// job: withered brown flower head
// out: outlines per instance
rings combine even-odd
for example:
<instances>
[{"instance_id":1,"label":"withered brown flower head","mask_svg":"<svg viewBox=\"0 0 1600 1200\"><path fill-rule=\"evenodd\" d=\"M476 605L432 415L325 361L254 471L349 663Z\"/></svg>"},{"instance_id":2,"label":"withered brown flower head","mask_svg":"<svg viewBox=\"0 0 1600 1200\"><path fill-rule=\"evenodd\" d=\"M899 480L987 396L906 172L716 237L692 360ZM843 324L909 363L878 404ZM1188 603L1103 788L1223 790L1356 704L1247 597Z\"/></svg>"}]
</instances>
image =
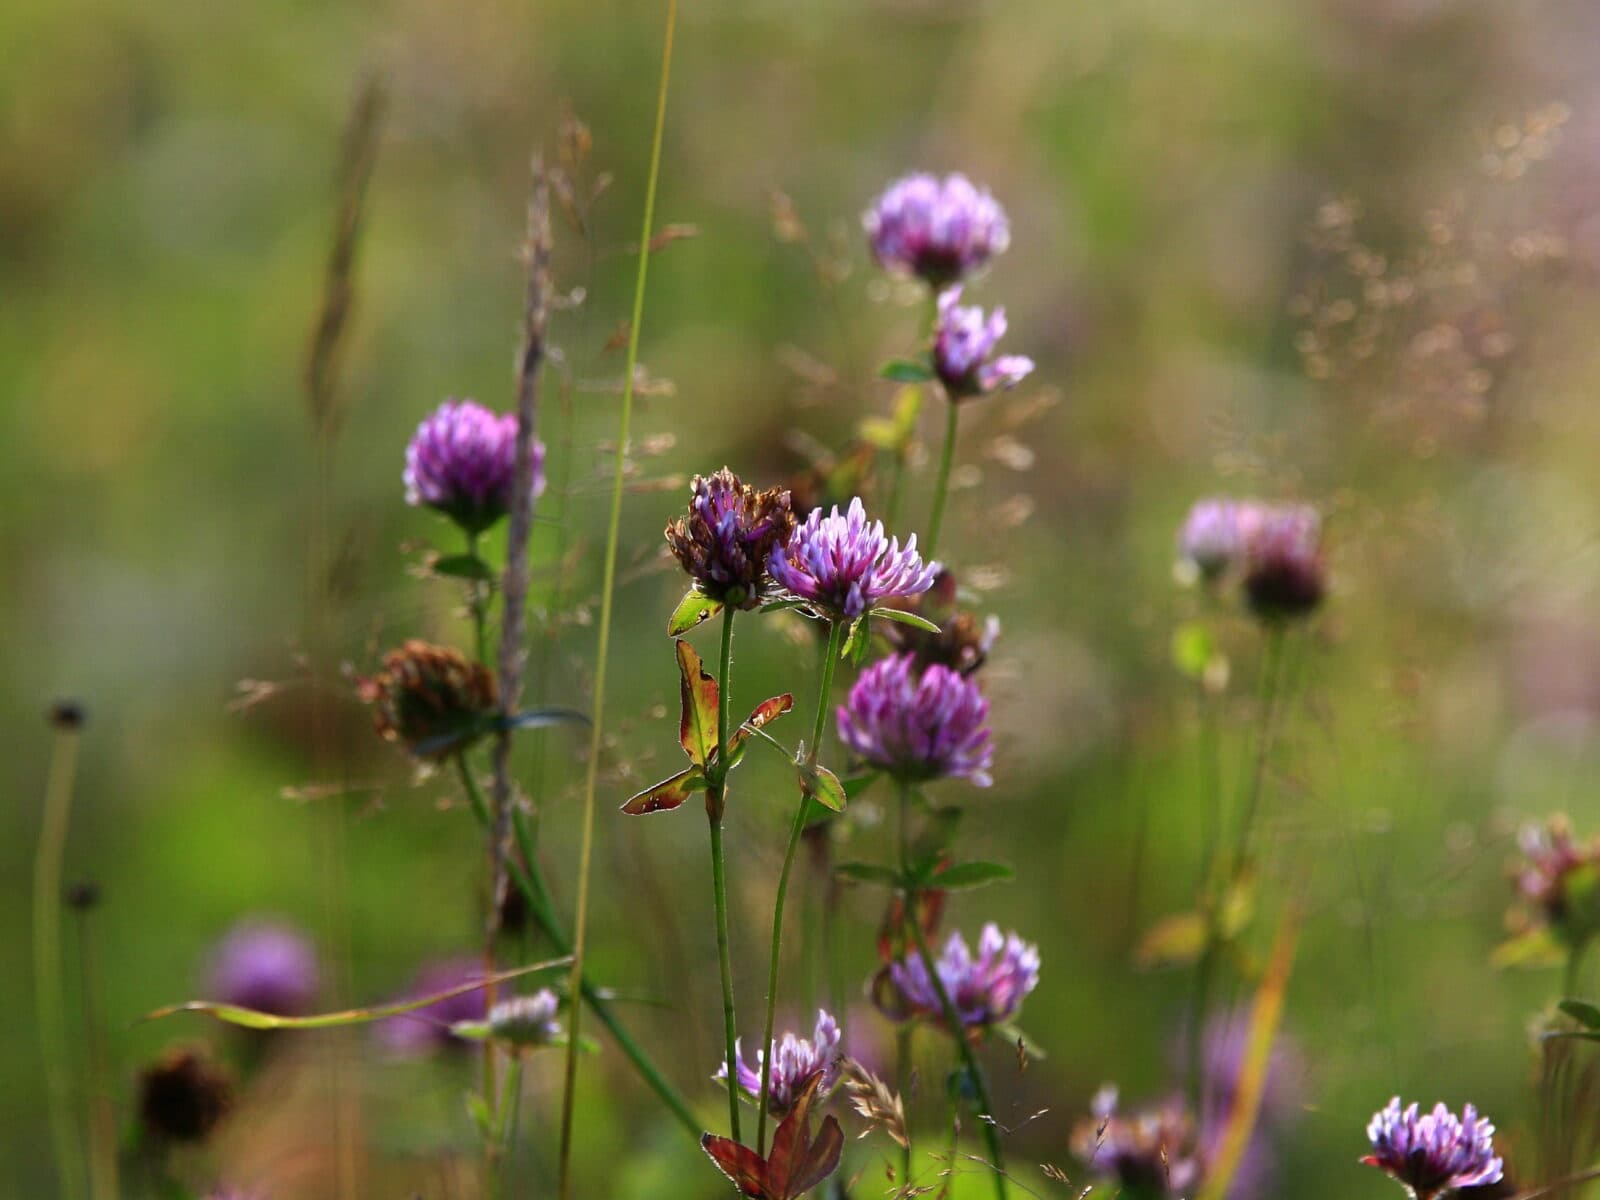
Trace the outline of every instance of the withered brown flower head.
<instances>
[{"instance_id":1,"label":"withered brown flower head","mask_svg":"<svg viewBox=\"0 0 1600 1200\"><path fill-rule=\"evenodd\" d=\"M782 489L755 490L725 467L709 477L694 476L688 514L669 523L664 533L672 552L703 594L731 606L747 609L759 606L770 581L766 564L774 548L785 543L794 529L790 491Z\"/></svg>"},{"instance_id":2,"label":"withered brown flower head","mask_svg":"<svg viewBox=\"0 0 1600 1200\"><path fill-rule=\"evenodd\" d=\"M151 1139L170 1142L201 1142L210 1135L233 1106L233 1077L198 1048L180 1045L171 1049L139 1074L139 1112L145 1132Z\"/></svg>"},{"instance_id":3,"label":"withered brown flower head","mask_svg":"<svg viewBox=\"0 0 1600 1200\"><path fill-rule=\"evenodd\" d=\"M482 734L482 718L497 709L498 697L495 676L485 667L469 660L453 649L413 639L386 654L382 669L374 676L360 681L360 698L374 706L374 722L380 736L403 745L414 756L437 760L459 751Z\"/></svg>"},{"instance_id":4,"label":"withered brown flower head","mask_svg":"<svg viewBox=\"0 0 1600 1200\"><path fill-rule=\"evenodd\" d=\"M983 665L999 635L999 620L993 616L983 617L957 604L957 580L951 571L942 568L929 592L892 601L893 606L919 615L939 626L939 633L933 633L910 625L889 621L880 622L879 629L897 652L911 654L919 669L936 664L947 667L964 676L970 675Z\"/></svg>"}]
</instances>

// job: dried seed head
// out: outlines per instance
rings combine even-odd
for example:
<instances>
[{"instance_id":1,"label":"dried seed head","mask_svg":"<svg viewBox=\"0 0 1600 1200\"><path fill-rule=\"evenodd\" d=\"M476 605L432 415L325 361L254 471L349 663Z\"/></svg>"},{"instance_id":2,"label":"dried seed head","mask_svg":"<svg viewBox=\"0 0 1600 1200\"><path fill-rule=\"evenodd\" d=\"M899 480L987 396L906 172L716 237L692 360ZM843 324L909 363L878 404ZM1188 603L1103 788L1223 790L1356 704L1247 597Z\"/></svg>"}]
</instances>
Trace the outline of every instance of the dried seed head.
<instances>
[{"instance_id":1,"label":"dried seed head","mask_svg":"<svg viewBox=\"0 0 1600 1200\"><path fill-rule=\"evenodd\" d=\"M59 730L76 730L82 727L86 719L86 713L81 703L71 699L62 699L53 703L47 713L47 719L51 726Z\"/></svg>"},{"instance_id":2,"label":"dried seed head","mask_svg":"<svg viewBox=\"0 0 1600 1200\"><path fill-rule=\"evenodd\" d=\"M964 676L972 675L985 663L1000 634L1000 620L993 615L983 616L958 606L958 588L954 573L946 568L939 570L930 591L894 602L892 606L914 613L940 627L937 634L905 623L883 621L878 628L897 652L910 655L919 669L938 663Z\"/></svg>"},{"instance_id":3,"label":"dried seed head","mask_svg":"<svg viewBox=\"0 0 1600 1200\"><path fill-rule=\"evenodd\" d=\"M203 1050L193 1047L178 1047L168 1051L156 1062L141 1072L139 1082L139 1110L145 1133L154 1140L166 1142L201 1142L209 1136L231 1108L233 1100L233 1080L230 1074L210 1060Z\"/></svg>"},{"instance_id":4,"label":"dried seed head","mask_svg":"<svg viewBox=\"0 0 1600 1200\"><path fill-rule=\"evenodd\" d=\"M794 529L790 493L780 488L759 491L741 482L726 466L709 477L694 476L688 514L669 523L664 535L675 556L701 592L728 605L748 609L758 606L770 584L767 563L773 551L787 542Z\"/></svg>"},{"instance_id":5,"label":"dried seed head","mask_svg":"<svg viewBox=\"0 0 1600 1200\"><path fill-rule=\"evenodd\" d=\"M442 759L468 746L482 734L483 718L492 713L499 703L494 675L480 664L471 662L455 650L414 639L387 653L381 670L375 676L359 681L360 698L374 706L374 723L382 738L400 743L412 754L425 759Z\"/></svg>"}]
</instances>

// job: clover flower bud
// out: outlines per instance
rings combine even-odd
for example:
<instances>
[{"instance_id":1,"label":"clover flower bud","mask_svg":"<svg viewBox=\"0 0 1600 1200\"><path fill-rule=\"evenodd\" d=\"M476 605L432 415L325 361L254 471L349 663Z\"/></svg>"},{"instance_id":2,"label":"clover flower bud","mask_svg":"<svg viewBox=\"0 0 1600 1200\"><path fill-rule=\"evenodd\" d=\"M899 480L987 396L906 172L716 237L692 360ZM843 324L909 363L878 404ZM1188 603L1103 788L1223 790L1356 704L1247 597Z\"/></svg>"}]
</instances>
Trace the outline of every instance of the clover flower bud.
<instances>
[{"instance_id":1,"label":"clover flower bud","mask_svg":"<svg viewBox=\"0 0 1600 1200\"><path fill-rule=\"evenodd\" d=\"M425 505L445 514L469 534L478 534L494 525L510 510L515 479L517 418L510 414L497 414L471 400L448 400L420 424L406 450L403 478L408 504ZM543 446L536 440L532 444L533 496L543 492Z\"/></svg>"},{"instance_id":2,"label":"clover flower bud","mask_svg":"<svg viewBox=\"0 0 1600 1200\"><path fill-rule=\"evenodd\" d=\"M498 1002L489 1010L487 1018L488 1030L492 1036L519 1046L549 1045L561 1035L562 1029L557 1019L560 1003L555 992L547 988L530 995L515 996Z\"/></svg>"},{"instance_id":3,"label":"clover flower bud","mask_svg":"<svg viewBox=\"0 0 1600 1200\"><path fill-rule=\"evenodd\" d=\"M774 550L787 542L794 529L788 490L756 491L725 467L708 477L694 476L688 515L667 524L665 535L672 552L703 594L729 605L749 609L760 605L769 583L768 560Z\"/></svg>"},{"instance_id":4,"label":"clover flower bud","mask_svg":"<svg viewBox=\"0 0 1600 1200\"><path fill-rule=\"evenodd\" d=\"M897 539L887 537L881 521L869 524L860 497L852 499L845 515L836 506L825 517L818 508L796 527L786 543L773 548L767 566L775 582L795 597L821 609L836 620L857 618L886 600L925 592L932 584L939 564L925 564L917 553L914 533L903 548Z\"/></svg>"},{"instance_id":5,"label":"clover flower bud","mask_svg":"<svg viewBox=\"0 0 1600 1200\"><path fill-rule=\"evenodd\" d=\"M1472 1104L1464 1105L1460 1119L1441 1102L1429 1113L1420 1113L1416 1102L1404 1108L1397 1096L1370 1121L1367 1132L1374 1151L1360 1161L1378 1168L1409 1189L1416 1200L1430 1200L1461 1188L1494 1184L1502 1178L1502 1159L1493 1152L1493 1125L1479 1116Z\"/></svg>"},{"instance_id":6,"label":"clover flower bud","mask_svg":"<svg viewBox=\"0 0 1600 1200\"><path fill-rule=\"evenodd\" d=\"M980 307L959 305L961 287L953 287L939 295L931 364L952 401L960 401L1015 387L1034 370L1034 361L1024 356L995 356L998 345L1008 328L1004 310L997 308L987 315Z\"/></svg>"},{"instance_id":7,"label":"clover flower bud","mask_svg":"<svg viewBox=\"0 0 1600 1200\"><path fill-rule=\"evenodd\" d=\"M888 271L922 278L936 289L976 272L1009 245L1009 227L1003 210L986 189L980 189L964 176L955 173L941 180L931 174L917 173L894 182L862 217L875 260Z\"/></svg>"},{"instance_id":8,"label":"clover flower bud","mask_svg":"<svg viewBox=\"0 0 1600 1200\"><path fill-rule=\"evenodd\" d=\"M380 672L359 682L359 695L374 708L374 725L382 738L399 743L418 758L441 760L463 749L483 733L483 721L499 704L494 674L480 664L472 662L453 649L413 639L386 654Z\"/></svg>"},{"instance_id":9,"label":"clover flower bud","mask_svg":"<svg viewBox=\"0 0 1600 1200\"><path fill-rule=\"evenodd\" d=\"M835 710L840 741L867 762L901 779L969 778L979 786L989 786L993 747L987 721L989 706L976 683L937 663L919 671L911 654L883 658L863 672L849 692L846 703Z\"/></svg>"}]
</instances>

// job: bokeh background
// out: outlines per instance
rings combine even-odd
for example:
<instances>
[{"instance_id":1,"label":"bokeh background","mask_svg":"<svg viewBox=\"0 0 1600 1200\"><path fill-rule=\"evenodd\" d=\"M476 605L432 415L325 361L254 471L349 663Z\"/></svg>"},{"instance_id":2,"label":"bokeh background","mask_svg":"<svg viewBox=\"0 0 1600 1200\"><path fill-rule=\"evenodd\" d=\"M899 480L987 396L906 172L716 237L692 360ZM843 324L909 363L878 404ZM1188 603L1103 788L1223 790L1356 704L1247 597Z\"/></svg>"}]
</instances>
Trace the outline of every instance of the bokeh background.
<instances>
[{"instance_id":1,"label":"bokeh background","mask_svg":"<svg viewBox=\"0 0 1600 1200\"><path fill-rule=\"evenodd\" d=\"M1047 0L693 0L681 13L659 218L691 229L654 260L643 336L644 388L624 524L610 743L599 812L593 971L630 998L622 1012L713 1124L721 1110L714 945L699 820L624 821L614 806L672 757L673 662L661 627L682 579L661 560L659 532L697 469L777 480L893 403L875 365L912 347L921 310L869 264L858 214L888 180L913 168L968 171L1009 209L1014 243L972 293L1009 310L1012 347L1040 362L1024 389L967 411L945 547L1006 629L986 677L1002 744L993 789L969 796L971 855L1014 863L1018 882L957 898L949 919L970 932L991 918L1039 943L1045 970L1022 1023L1050 1055L1021 1074L1007 1053L990 1058L1013 1161L1043 1195L1078 1191L1066 1136L1102 1081L1138 1098L1167 1091L1190 976L1136 968L1140 932L1193 900L1207 800L1194 684L1173 667L1170 640L1200 605L1172 579L1173 529L1193 497L1217 491L1314 500L1326 511L1335 595L1293 650L1295 689L1265 799L1261 949L1291 895L1307 913L1285 1024L1306 1065L1280 1177L1305 1200L1390 1195L1387 1180L1358 1166L1364 1120L1391 1095L1478 1101L1531 1154L1529 1017L1556 994L1555 973L1495 974L1513 829L1558 807L1592 827L1600 687L1600 419L1592 402L1600 301L1600 15L1581 0L1259 0L1068 5ZM475 946L483 897L481 845L448 777L421 779L371 732L349 680L405 635L465 642L459 592L414 570L448 528L401 502L401 451L417 420L447 394L510 405L530 155L558 161L573 118L590 130L584 231L557 219L560 310L544 407L552 480L538 531L538 700L587 706L609 460L663 6L602 0L207 4L10 0L0 19L0 562L0 717L8 731L0 827L0 1010L0 1192L53 1195L32 995L28 895L55 697L79 697L90 712L66 870L104 888L89 928L117 1113L127 1119L136 1068L175 1039L243 1051L202 1022L133 1025L139 1013L196 994L207 947L240 916L279 913L318 937L328 1001L392 996L426 958ZM215 1148L182 1165L296 1197L332 1195L325 1061L354 1074L366 1195L473 1196L463 1068L387 1061L364 1039L311 1034L288 1047ZM361 78L381 78L388 99L359 261L336 436L321 473L300 378L332 233L339 135ZM581 1193L616 1197L724 1195L725 1187L608 1048L586 1064L579 1112ZM771 893L792 798L782 766L751 758L730 813L737 982L746 1037L754 1037ZM546 869L570 912L580 747L561 733L527 740L518 774L541 813ZM791 623L747 620L738 644L741 696L812 687L812 652ZM1260 641L1245 618L1210 615L1233 678L1219 705L1230 790L1243 778ZM555 1057L534 1063L516 1172L537 1195L551 1180L560 1075ZM871 972L878 899L851 892L845 924L851 978ZM928 411L904 527L924 519L939 413ZM944 1064L929 1052L916 1107L934 1126ZM845 1021L864 1054L888 1029L862 1004ZM860 1195L884 1186L871 1147L851 1151ZM869 795L853 825L865 855L879 844ZM807 884L792 918L797 966L814 893ZM324 529L331 576L312 577Z\"/></svg>"}]
</instances>

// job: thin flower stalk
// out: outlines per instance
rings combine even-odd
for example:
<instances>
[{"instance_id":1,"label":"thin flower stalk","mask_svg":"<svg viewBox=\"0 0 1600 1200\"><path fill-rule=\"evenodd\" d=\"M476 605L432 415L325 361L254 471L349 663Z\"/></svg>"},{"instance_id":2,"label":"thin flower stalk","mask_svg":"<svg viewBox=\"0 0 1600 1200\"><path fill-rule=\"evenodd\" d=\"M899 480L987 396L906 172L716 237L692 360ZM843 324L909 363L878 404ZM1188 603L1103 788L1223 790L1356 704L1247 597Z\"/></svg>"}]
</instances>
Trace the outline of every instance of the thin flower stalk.
<instances>
[{"instance_id":1,"label":"thin flower stalk","mask_svg":"<svg viewBox=\"0 0 1600 1200\"><path fill-rule=\"evenodd\" d=\"M952 397L946 400L946 423L927 534L925 552L927 559L932 561L936 554L946 506L958 429L960 407Z\"/></svg>"},{"instance_id":2,"label":"thin flower stalk","mask_svg":"<svg viewBox=\"0 0 1600 1200\"><path fill-rule=\"evenodd\" d=\"M75 1200L83 1194L81 1135L70 1101L71 1056L69 1052L61 954L62 871L76 769L81 718L66 720L57 717L52 759L47 782L43 821L35 857L33 902L36 1005L48 1103L49 1120L58 1176L64 1200Z\"/></svg>"},{"instance_id":3,"label":"thin flower stalk","mask_svg":"<svg viewBox=\"0 0 1600 1200\"><path fill-rule=\"evenodd\" d=\"M810 796L802 793L791 828L775 896L769 964L765 1018L761 1046L771 1046L773 1038L784 911L790 875L810 804ZM846 626L842 620L832 620L830 628L811 739L807 747L807 765L815 768L825 727L834 672ZM757 1152L764 1155L768 1104L771 1082L771 1054L763 1062L757 1121Z\"/></svg>"},{"instance_id":4,"label":"thin flower stalk","mask_svg":"<svg viewBox=\"0 0 1600 1200\"><path fill-rule=\"evenodd\" d=\"M707 803L717 940L723 1008L726 1062L733 1063L737 1057L737 1030L732 975L725 860L723 844L723 816L726 808L733 632L736 607L730 605L724 609L720 658L717 753L717 767L709 781ZM740 1110L737 1089L729 1086L730 1136L736 1142L740 1140Z\"/></svg>"},{"instance_id":5,"label":"thin flower stalk","mask_svg":"<svg viewBox=\"0 0 1600 1200\"><path fill-rule=\"evenodd\" d=\"M612 473L612 486L603 573L590 741L586 766L576 908L569 993L583 993L590 871L592 857L598 772L603 742L606 681L618 553L624 478L656 200L659 181L668 92L678 7L677 0L667 0L660 76L639 246L639 256L625 364L623 391ZM571 1200L571 1151L582 1005L572 1007L570 1038L565 1062L558 1165L558 1197Z\"/></svg>"}]
</instances>

